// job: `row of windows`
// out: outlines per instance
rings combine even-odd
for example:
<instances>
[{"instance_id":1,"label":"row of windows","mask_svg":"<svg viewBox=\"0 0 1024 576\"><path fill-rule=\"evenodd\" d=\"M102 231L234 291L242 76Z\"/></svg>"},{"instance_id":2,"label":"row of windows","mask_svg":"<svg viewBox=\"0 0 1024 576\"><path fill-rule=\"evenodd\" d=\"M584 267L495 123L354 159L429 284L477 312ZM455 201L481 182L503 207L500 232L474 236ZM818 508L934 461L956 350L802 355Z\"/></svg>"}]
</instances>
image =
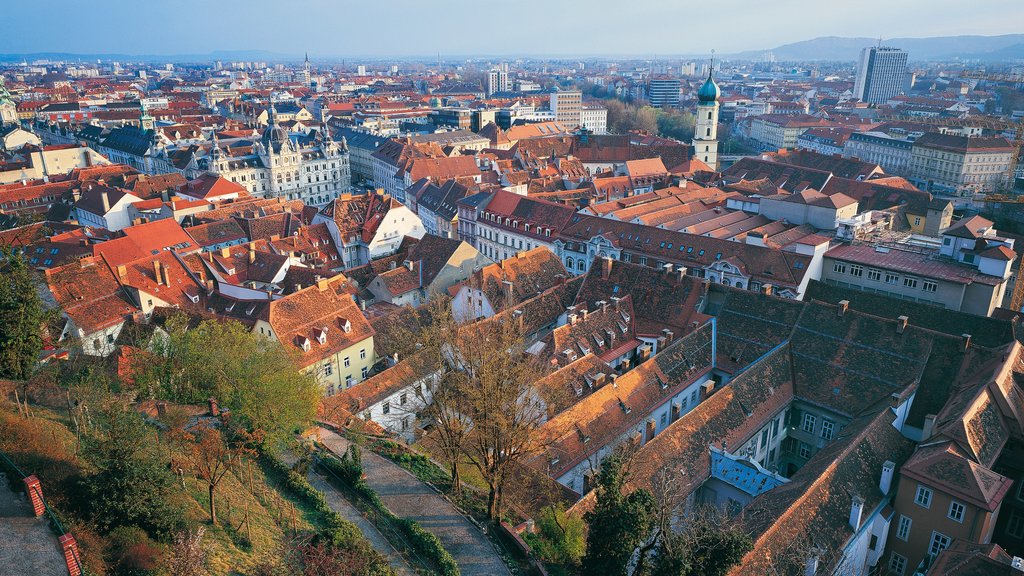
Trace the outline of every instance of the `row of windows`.
<instances>
[{"instance_id":1,"label":"row of windows","mask_svg":"<svg viewBox=\"0 0 1024 576\"><path fill-rule=\"evenodd\" d=\"M867 278L872 281L878 282L883 281L883 275L885 284L896 285L900 283L900 275L894 272L878 270L879 269L867 269ZM925 292L937 292L937 283L929 280L921 280L915 277L905 275L902 279L903 286L907 288L916 289L920 286ZM846 274L848 270L850 275L856 277L863 277L865 270L863 266L858 264L848 264L844 262L835 262L833 268L833 272L840 274Z\"/></svg>"},{"instance_id":2,"label":"row of windows","mask_svg":"<svg viewBox=\"0 0 1024 576\"><path fill-rule=\"evenodd\" d=\"M804 413L801 425L801 429L806 432L813 434L815 431L817 423L817 416L810 413ZM821 425L820 434L821 438L828 440L833 439L835 430L835 423L823 417Z\"/></svg>"}]
</instances>

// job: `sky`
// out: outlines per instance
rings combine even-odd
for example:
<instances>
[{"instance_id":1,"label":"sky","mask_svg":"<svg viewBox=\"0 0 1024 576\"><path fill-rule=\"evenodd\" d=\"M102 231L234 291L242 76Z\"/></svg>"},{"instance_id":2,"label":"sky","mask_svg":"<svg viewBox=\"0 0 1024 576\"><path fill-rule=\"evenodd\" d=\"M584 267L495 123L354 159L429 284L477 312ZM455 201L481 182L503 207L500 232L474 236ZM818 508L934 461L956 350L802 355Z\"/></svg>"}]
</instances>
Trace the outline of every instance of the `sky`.
<instances>
[{"instance_id":1,"label":"sky","mask_svg":"<svg viewBox=\"0 0 1024 576\"><path fill-rule=\"evenodd\" d=\"M1024 32L1024 0L701 0L333 0L35 0L6 2L0 13L0 53L54 52L149 55L204 54L216 51L261 50L288 55L310 54L311 58L466 55L616 55L661 56L707 54L713 47L720 54L772 48L782 44L821 36L920 37L967 34L995 35Z\"/></svg>"}]
</instances>

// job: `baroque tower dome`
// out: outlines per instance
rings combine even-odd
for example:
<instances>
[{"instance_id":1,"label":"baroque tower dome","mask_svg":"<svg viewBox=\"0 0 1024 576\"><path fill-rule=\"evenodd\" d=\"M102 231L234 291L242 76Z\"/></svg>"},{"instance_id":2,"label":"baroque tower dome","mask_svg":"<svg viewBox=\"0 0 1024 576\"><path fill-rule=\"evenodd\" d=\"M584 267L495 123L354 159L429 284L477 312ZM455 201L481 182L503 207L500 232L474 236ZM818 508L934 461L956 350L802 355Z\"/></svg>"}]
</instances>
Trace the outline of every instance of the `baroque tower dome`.
<instances>
[{"instance_id":1,"label":"baroque tower dome","mask_svg":"<svg viewBox=\"0 0 1024 576\"><path fill-rule=\"evenodd\" d=\"M712 74L713 64L709 72L708 77L704 84L699 89L697 94L698 100L700 104L710 104L717 101L721 93L719 88L713 79Z\"/></svg>"}]
</instances>

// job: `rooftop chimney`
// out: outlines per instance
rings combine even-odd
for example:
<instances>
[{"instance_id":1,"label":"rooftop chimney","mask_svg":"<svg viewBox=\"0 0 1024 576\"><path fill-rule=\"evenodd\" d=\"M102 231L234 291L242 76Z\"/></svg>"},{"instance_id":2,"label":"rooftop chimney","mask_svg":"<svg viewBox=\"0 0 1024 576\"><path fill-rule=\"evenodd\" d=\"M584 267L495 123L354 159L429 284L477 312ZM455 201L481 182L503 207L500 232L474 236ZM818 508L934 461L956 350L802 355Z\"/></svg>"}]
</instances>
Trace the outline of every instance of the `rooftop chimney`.
<instances>
[{"instance_id":1,"label":"rooftop chimney","mask_svg":"<svg viewBox=\"0 0 1024 576\"><path fill-rule=\"evenodd\" d=\"M601 275L603 279L608 279L610 276L613 262L612 258L608 257L601 258Z\"/></svg>"},{"instance_id":2,"label":"rooftop chimney","mask_svg":"<svg viewBox=\"0 0 1024 576\"><path fill-rule=\"evenodd\" d=\"M811 548L808 552L807 562L804 573L804 576L814 576L817 574L820 556L820 552L815 548Z\"/></svg>"},{"instance_id":3,"label":"rooftop chimney","mask_svg":"<svg viewBox=\"0 0 1024 576\"><path fill-rule=\"evenodd\" d=\"M683 281L684 277L688 274L688 268L682 265L678 265L676 268L676 275L679 281Z\"/></svg>"},{"instance_id":4,"label":"rooftop chimney","mask_svg":"<svg viewBox=\"0 0 1024 576\"><path fill-rule=\"evenodd\" d=\"M663 265L663 270L666 275L670 275L672 272L673 268L673 264L669 263L667 263Z\"/></svg>"},{"instance_id":5,"label":"rooftop chimney","mask_svg":"<svg viewBox=\"0 0 1024 576\"><path fill-rule=\"evenodd\" d=\"M124 265L118 265L117 268L117 273L119 278L122 278L126 276L126 266Z\"/></svg>"},{"instance_id":6,"label":"rooftop chimney","mask_svg":"<svg viewBox=\"0 0 1024 576\"><path fill-rule=\"evenodd\" d=\"M761 284L760 293L764 295L771 295L773 292L773 286L769 283Z\"/></svg>"},{"instance_id":7,"label":"rooftop chimney","mask_svg":"<svg viewBox=\"0 0 1024 576\"><path fill-rule=\"evenodd\" d=\"M110 206L109 199L107 191L101 192L101 197L104 214L110 211Z\"/></svg>"},{"instance_id":8,"label":"rooftop chimney","mask_svg":"<svg viewBox=\"0 0 1024 576\"><path fill-rule=\"evenodd\" d=\"M851 528L855 531L859 529L864 505L864 499L859 496L854 496L852 500L849 521Z\"/></svg>"},{"instance_id":9,"label":"rooftop chimney","mask_svg":"<svg viewBox=\"0 0 1024 576\"><path fill-rule=\"evenodd\" d=\"M909 317L905 315L902 315L897 318L897 322L896 329L897 334L903 334L908 324Z\"/></svg>"},{"instance_id":10,"label":"rooftop chimney","mask_svg":"<svg viewBox=\"0 0 1024 576\"><path fill-rule=\"evenodd\" d=\"M221 250L221 257L224 258L229 258L230 256L230 248L228 247L222 247Z\"/></svg>"},{"instance_id":11,"label":"rooftop chimney","mask_svg":"<svg viewBox=\"0 0 1024 576\"><path fill-rule=\"evenodd\" d=\"M839 317L844 317L846 312L848 309L850 303L849 300L840 300L838 306L837 313Z\"/></svg>"},{"instance_id":12,"label":"rooftop chimney","mask_svg":"<svg viewBox=\"0 0 1024 576\"><path fill-rule=\"evenodd\" d=\"M970 347L971 339L972 338L971 334L964 333L960 335L962 339L960 350L962 353L966 353Z\"/></svg>"},{"instance_id":13,"label":"rooftop chimney","mask_svg":"<svg viewBox=\"0 0 1024 576\"><path fill-rule=\"evenodd\" d=\"M157 285L161 284L162 280L161 269L161 263L158 259L153 261L154 273L154 278Z\"/></svg>"},{"instance_id":14,"label":"rooftop chimney","mask_svg":"<svg viewBox=\"0 0 1024 576\"><path fill-rule=\"evenodd\" d=\"M921 443L931 437L933 431L936 418L936 414L926 414L923 425L922 432Z\"/></svg>"},{"instance_id":15,"label":"rooftop chimney","mask_svg":"<svg viewBox=\"0 0 1024 576\"><path fill-rule=\"evenodd\" d=\"M162 266L160 270L162 278L162 281L165 286L170 286L170 282L168 270L167 266Z\"/></svg>"},{"instance_id":16,"label":"rooftop chimney","mask_svg":"<svg viewBox=\"0 0 1024 576\"><path fill-rule=\"evenodd\" d=\"M888 460L883 463L881 476L879 486L881 492L887 495L891 487L894 474L895 464L892 460Z\"/></svg>"},{"instance_id":17,"label":"rooftop chimney","mask_svg":"<svg viewBox=\"0 0 1024 576\"><path fill-rule=\"evenodd\" d=\"M256 258L256 252L254 246L250 243L248 250L248 260L250 264L254 263Z\"/></svg>"}]
</instances>

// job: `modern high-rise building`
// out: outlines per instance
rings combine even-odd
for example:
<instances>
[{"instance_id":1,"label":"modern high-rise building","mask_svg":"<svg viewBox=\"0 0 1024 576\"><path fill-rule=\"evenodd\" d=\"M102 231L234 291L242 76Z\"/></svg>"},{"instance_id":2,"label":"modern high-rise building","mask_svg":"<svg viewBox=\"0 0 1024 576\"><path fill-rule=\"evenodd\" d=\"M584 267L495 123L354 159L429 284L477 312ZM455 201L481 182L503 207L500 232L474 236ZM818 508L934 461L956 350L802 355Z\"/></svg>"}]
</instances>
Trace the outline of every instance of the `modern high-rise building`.
<instances>
[{"instance_id":1,"label":"modern high-rise building","mask_svg":"<svg viewBox=\"0 0 1024 576\"><path fill-rule=\"evenodd\" d=\"M582 122L582 93L578 90L559 90L557 89L550 94L550 108L555 116L555 120L569 130L575 130L581 126Z\"/></svg>"},{"instance_id":2,"label":"modern high-rise building","mask_svg":"<svg viewBox=\"0 0 1024 576\"><path fill-rule=\"evenodd\" d=\"M664 76L650 78L647 93L647 98L651 106L658 108L674 107L678 106L680 99L681 82L679 78L675 78Z\"/></svg>"},{"instance_id":3,"label":"modern high-rise building","mask_svg":"<svg viewBox=\"0 0 1024 576\"><path fill-rule=\"evenodd\" d=\"M901 93L904 87L908 56L907 52L897 48L885 47L871 47L862 49L855 80L854 96L864 102L878 104L885 103L888 99Z\"/></svg>"},{"instance_id":4,"label":"modern high-rise building","mask_svg":"<svg viewBox=\"0 0 1024 576\"><path fill-rule=\"evenodd\" d=\"M495 69L488 72L487 83L487 95L489 96L496 93L507 92L509 91L508 73L506 69Z\"/></svg>"}]
</instances>

